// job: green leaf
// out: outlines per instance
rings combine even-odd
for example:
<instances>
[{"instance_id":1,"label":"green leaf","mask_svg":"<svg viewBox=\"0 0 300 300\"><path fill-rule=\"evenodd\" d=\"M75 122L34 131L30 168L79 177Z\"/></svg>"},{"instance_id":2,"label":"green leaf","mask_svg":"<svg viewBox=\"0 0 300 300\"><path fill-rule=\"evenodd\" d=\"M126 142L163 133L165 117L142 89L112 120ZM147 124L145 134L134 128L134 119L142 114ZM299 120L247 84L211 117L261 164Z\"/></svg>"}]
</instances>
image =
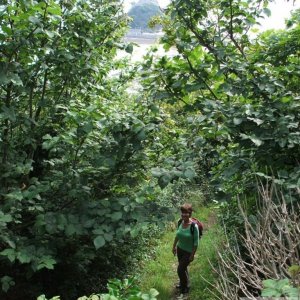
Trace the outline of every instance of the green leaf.
<instances>
[{"instance_id":1,"label":"green leaf","mask_svg":"<svg viewBox=\"0 0 300 300\"><path fill-rule=\"evenodd\" d=\"M275 289L277 286L277 281L272 279L266 279L268 280L264 280L262 281L264 288L268 288Z\"/></svg>"},{"instance_id":2,"label":"green leaf","mask_svg":"<svg viewBox=\"0 0 300 300\"><path fill-rule=\"evenodd\" d=\"M277 280L276 283L277 283L276 288L280 290L281 290L285 287L290 285L289 279L286 278L286 279Z\"/></svg>"},{"instance_id":3,"label":"green leaf","mask_svg":"<svg viewBox=\"0 0 300 300\"><path fill-rule=\"evenodd\" d=\"M189 179L193 179L196 175L195 171L191 169L187 169L184 173L184 175L183 173L184 177Z\"/></svg>"},{"instance_id":4,"label":"green leaf","mask_svg":"<svg viewBox=\"0 0 300 300\"><path fill-rule=\"evenodd\" d=\"M150 170L152 171L151 172L154 177L160 177L162 174L162 170L159 168L154 168Z\"/></svg>"},{"instance_id":5,"label":"green leaf","mask_svg":"<svg viewBox=\"0 0 300 300\"><path fill-rule=\"evenodd\" d=\"M271 10L268 8L264 8L263 10L265 14L269 17L271 16Z\"/></svg>"},{"instance_id":6,"label":"green leaf","mask_svg":"<svg viewBox=\"0 0 300 300\"><path fill-rule=\"evenodd\" d=\"M31 257L25 252L18 252L17 257L18 260L22 263L29 263L31 261Z\"/></svg>"},{"instance_id":7,"label":"green leaf","mask_svg":"<svg viewBox=\"0 0 300 300\"><path fill-rule=\"evenodd\" d=\"M272 288L267 288L263 290L261 294L264 297L278 297L282 296L282 293L281 292L276 290Z\"/></svg>"},{"instance_id":8,"label":"green leaf","mask_svg":"<svg viewBox=\"0 0 300 300\"><path fill-rule=\"evenodd\" d=\"M286 291L286 295L287 295L291 298L288 300L299 300L300 294L300 288L293 287L288 287L290 288Z\"/></svg>"},{"instance_id":9,"label":"green leaf","mask_svg":"<svg viewBox=\"0 0 300 300\"><path fill-rule=\"evenodd\" d=\"M54 3L51 3L51 6L47 7L48 12L54 15L61 15L61 10L60 6Z\"/></svg>"},{"instance_id":10,"label":"green leaf","mask_svg":"<svg viewBox=\"0 0 300 300\"><path fill-rule=\"evenodd\" d=\"M264 120L256 118L252 118L248 117L247 119L252 121L256 123L258 125L260 125L264 123Z\"/></svg>"},{"instance_id":11,"label":"green leaf","mask_svg":"<svg viewBox=\"0 0 300 300\"><path fill-rule=\"evenodd\" d=\"M15 250L13 249L6 249L2 251L1 250L0 255L5 256L11 261L9 262L14 262L16 258L17 254Z\"/></svg>"},{"instance_id":12,"label":"green leaf","mask_svg":"<svg viewBox=\"0 0 300 300\"><path fill-rule=\"evenodd\" d=\"M153 297L155 297L159 295L159 293L156 289L152 288L150 290L150 295Z\"/></svg>"},{"instance_id":13,"label":"green leaf","mask_svg":"<svg viewBox=\"0 0 300 300\"><path fill-rule=\"evenodd\" d=\"M10 82L9 78L5 72L5 71L4 69L0 69L0 83L1 85L5 85Z\"/></svg>"},{"instance_id":14,"label":"green leaf","mask_svg":"<svg viewBox=\"0 0 300 300\"><path fill-rule=\"evenodd\" d=\"M17 121L16 120L16 114L14 109L12 108L14 107L7 107L4 105L3 104L2 108L4 119L8 119L13 122Z\"/></svg>"},{"instance_id":15,"label":"green leaf","mask_svg":"<svg viewBox=\"0 0 300 300\"><path fill-rule=\"evenodd\" d=\"M75 234L76 232L76 228L74 224L68 224L66 227L65 231L67 236L71 236ZM50 231L49 233L51 233Z\"/></svg>"},{"instance_id":16,"label":"green leaf","mask_svg":"<svg viewBox=\"0 0 300 300\"><path fill-rule=\"evenodd\" d=\"M40 20L36 17L34 16L30 16L29 19L30 22L34 24L40 24Z\"/></svg>"},{"instance_id":17,"label":"green leaf","mask_svg":"<svg viewBox=\"0 0 300 300\"><path fill-rule=\"evenodd\" d=\"M1 210L0 213L0 222L4 223L8 223L12 221L12 216L9 214L4 214Z\"/></svg>"},{"instance_id":18,"label":"green leaf","mask_svg":"<svg viewBox=\"0 0 300 300\"><path fill-rule=\"evenodd\" d=\"M8 276L3 276L1 279L2 289L5 293L6 292L10 289L9 288L15 285L15 283L12 277Z\"/></svg>"},{"instance_id":19,"label":"green leaf","mask_svg":"<svg viewBox=\"0 0 300 300\"><path fill-rule=\"evenodd\" d=\"M56 261L51 257L47 255L42 257L38 260L37 266L37 270L43 269L44 268L53 270L54 268L55 263L56 265Z\"/></svg>"},{"instance_id":20,"label":"green leaf","mask_svg":"<svg viewBox=\"0 0 300 300\"><path fill-rule=\"evenodd\" d=\"M133 52L133 44L129 44L125 47L125 51L128 53L132 54Z\"/></svg>"},{"instance_id":21,"label":"green leaf","mask_svg":"<svg viewBox=\"0 0 300 300\"><path fill-rule=\"evenodd\" d=\"M134 228L130 230L130 234L133 238L137 237L140 231L141 230L137 227Z\"/></svg>"},{"instance_id":22,"label":"green leaf","mask_svg":"<svg viewBox=\"0 0 300 300\"><path fill-rule=\"evenodd\" d=\"M85 38L86 43L91 47L94 45L91 39L89 38Z\"/></svg>"},{"instance_id":23,"label":"green leaf","mask_svg":"<svg viewBox=\"0 0 300 300\"><path fill-rule=\"evenodd\" d=\"M185 91L189 93L189 92L193 92L201 89L206 86L202 85L204 84L200 84L199 83L190 85L189 84L184 87Z\"/></svg>"},{"instance_id":24,"label":"green leaf","mask_svg":"<svg viewBox=\"0 0 300 300\"><path fill-rule=\"evenodd\" d=\"M46 30L45 31L46 35L50 38L53 38L56 34L57 33L52 31Z\"/></svg>"},{"instance_id":25,"label":"green leaf","mask_svg":"<svg viewBox=\"0 0 300 300\"><path fill-rule=\"evenodd\" d=\"M239 135L243 138L241 139L249 139L257 146L259 146L263 144L263 141L258 138L255 136L253 135L251 136L244 134Z\"/></svg>"},{"instance_id":26,"label":"green leaf","mask_svg":"<svg viewBox=\"0 0 300 300\"><path fill-rule=\"evenodd\" d=\"M111 233L104 233L104 235L103 235L106 241L109 242L113 240L113 234Z\"/></svg>"},{"instance_id":27,"label":"green leaf","mask_svg":"<svg viewBox=\"0 0 300 300\"><path fill-rule=\"evenodd\" d=\"M117 221L121 219L122 217L122 212L115 212L110 215L112 220L113 221Z\"/></svg>"},{"instance_id":28,"label":"green leaf","mask_svg":"<svg viewBox=\"0 0 300 300\"><path fill-rule=\"evenodd\" d=\"M240 125L243 121L243 119L241 118L234 118L233 121L234 125Z\"/></svg>"},{"instance_id":29,"label":"green leaf","mask_svg":"<svg viewBox=\"0 0 300 300\"><path fill-rule=\"evenodd\" d=\"M94 242L95 248L98 249L104 246L105 244L105 240L103 236L99 236L95 238L93 242Z\"/></svg>"},{"instance_id":30,"label":"green leaf","mask_svg":"<svg viewBox=\"0 0 300 300\"><path fill-rule=\"evenodd\" d=\"M166 174L162 176L158 179L158 183L161 188L165 188L170 182L171 180L171 176L168 174Z\"/></svg>"}]
</instances>

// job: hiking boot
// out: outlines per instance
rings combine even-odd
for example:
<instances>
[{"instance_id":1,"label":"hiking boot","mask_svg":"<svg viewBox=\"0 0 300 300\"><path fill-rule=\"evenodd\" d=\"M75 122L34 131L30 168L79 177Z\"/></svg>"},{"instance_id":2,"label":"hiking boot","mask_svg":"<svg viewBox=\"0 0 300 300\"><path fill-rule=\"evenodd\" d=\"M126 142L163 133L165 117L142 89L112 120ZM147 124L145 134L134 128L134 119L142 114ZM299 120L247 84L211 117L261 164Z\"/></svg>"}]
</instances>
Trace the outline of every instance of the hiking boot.
<instances>
[{"instance_id":1,"label":"hiking boot","mask_svg":"<svg viewBox=\"0 0 300 300\"><path fill-rule=\"evenodd\" d=\"M181 288L180 291L181 294L185 294L189 293L189 288L187 287L185 288Z\"/></svg>"}]
</instances>

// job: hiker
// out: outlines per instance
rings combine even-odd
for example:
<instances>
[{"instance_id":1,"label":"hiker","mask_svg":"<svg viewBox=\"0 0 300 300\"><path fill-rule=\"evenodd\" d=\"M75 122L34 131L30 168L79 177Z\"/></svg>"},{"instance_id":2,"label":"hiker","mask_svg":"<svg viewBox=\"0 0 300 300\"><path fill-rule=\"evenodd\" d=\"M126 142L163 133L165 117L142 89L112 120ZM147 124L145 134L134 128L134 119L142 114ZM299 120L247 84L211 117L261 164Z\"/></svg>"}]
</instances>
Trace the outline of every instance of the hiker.
<instances>
[{"instance_id":1,"label":"hiker","mask_svg":"<svg viewBox=\"0 0 300 300\"><path fill-rule=\"evenodd\" d=\"M178 266L177 271L180 283L175 287L179 288L181 293L184 294L188 293L190 287L189 282L188 265L194 260L194 256L198 246L199 242L199 232L198 225L193 222L191 218L192 213L193 209L191 204L185 203L180 207L181 213L181 219L179 220L175 238L173 245L173 251L174 257L177 253L178 262Z\"/></svg>"}]
</instances>

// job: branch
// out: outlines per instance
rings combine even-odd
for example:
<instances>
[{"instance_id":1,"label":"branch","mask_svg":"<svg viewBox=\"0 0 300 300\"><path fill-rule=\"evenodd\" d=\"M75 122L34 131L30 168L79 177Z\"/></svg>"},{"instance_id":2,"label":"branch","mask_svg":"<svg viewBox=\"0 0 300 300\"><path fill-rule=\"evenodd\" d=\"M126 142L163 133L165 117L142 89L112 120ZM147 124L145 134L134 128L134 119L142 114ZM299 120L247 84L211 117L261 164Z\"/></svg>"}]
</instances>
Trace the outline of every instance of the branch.
<instances>
[{"instance_id":1,"label":"branch","mask_svg":"<svg viewBox=\"0 0 300 300\"><path fill-rule=\"evenodd\" d=\"M207 88L213 96L216 99L214 100L219 100L218 98L213 91L202 77L200 77L198 73L192 65L191 61L190 60L187 56L183 54L183 55L186 59L187 60L191 70L192 70L193 73L196 77L198 79L204 83Z\"/></svg>"},{"instance_id":2,"label":"branch","mask_svg":"<svg viewBox=\"0 0 300 300\"><path fill-rule=\"evenodd\" d=\"M243 51L243 50L237 42L234 37L233 32L233 13L232 0L230 0L230 13L229 34L230 38L236 47L240 52L245 60L247 60L247 59Z\"/></svg>"}]
</instances>

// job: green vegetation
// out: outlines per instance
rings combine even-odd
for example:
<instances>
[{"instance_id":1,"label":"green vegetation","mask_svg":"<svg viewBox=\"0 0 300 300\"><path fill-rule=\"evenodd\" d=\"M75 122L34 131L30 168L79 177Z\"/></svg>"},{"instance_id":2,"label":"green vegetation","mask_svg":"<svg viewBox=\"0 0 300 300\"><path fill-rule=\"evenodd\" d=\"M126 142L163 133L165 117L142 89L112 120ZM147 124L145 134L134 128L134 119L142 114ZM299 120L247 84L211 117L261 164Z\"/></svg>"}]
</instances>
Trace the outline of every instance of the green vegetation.
<instances>
[{"instance_id":1,"label":"green vegetation","mask_svg":"<svg viewBox=\"0 0 300 300\"><path fill-rule=\"evenodd\" d=\"M144 62L141 77L146 95L167 115L165 124L166 130L161 140L164 147L160 153L161 160L153 175L157 177L161 188L178 179L177 171L184 166L193 166L185 173L198 182L203 182L203 175L209 179L209 185L213 192L213 198L225 202L222 219L226 226L230 245L218 271L219 282L217 286L220 290L222 299L235 299L246 296L259 296L265 276L282 277L288 266L298 259L300 249L298 243L293 240L293 246L288 246L288 241L282 238L275 248L286 247L295 254L285 266L288 254L281 256L281 267L270 271L269 264L279 265L275 256L263 259L264 265L260 266L263 274L253 272L255 280L249 281L251 270L247 264L253 264L258 257L259 247L247 247L249 235L245 238L247 228L253 231L258 246L261 233L272 244L278 234L282 236L286 235L285 229L299 217L299 176L298 159L300 152L299 125L300 121L299 106L299 76L298 71L300 43L299 10L294 12L284 31L269 31L253 37L249 33L259 19L269 13L267 1L184 1L178 0L171 3L161 21L165 33L160 42L167 51L172 47L179 53L174 56L164 56L155 60L150 52ZM282 226L278 227L275 221L276 212L271 218L268 213L264 219L264 203L269 210L272 206L285 207L290 214L290 219L284 218L284 211L280 212ZM262 229L266 222L271 225L267 234L264 230L259 231L258 220ZM225 261L235 259L232 263L228 269ZM299 235L298 229L291 236ZM245 208L242 215L241 208ZM234 248L236 253L230 252Z\"/></svg>"},{"instance_id":2,"label":"green vegetation","mask_svg":"<svg viewBox=\"0 0 300 300\"><path fill-rule=\"evenodd\" d=\"M263 281L264 285L264 288L262 292L262 296L265 297L284 297L291 300L295 299L295 300L299 299L299 289L294 287L290 284L289 279L285 279L275 280L269 279Z\"/></svg>"},{"instance_id":3,"label":"green vegetation","mask_svg":"<svg viewBox=\"0 0 300 300\"><path fill-rule=\"evenodd\" d=\"M47 295L60 295L65 299L74 299L76 296L104 290L108 279L125 274L129 264L128 260L137 256L132 249L140 248L136 236L148 225L168 214L167 206L154 201L161 193L149 176L149 170L156 161L150 160L145 150L154 142L155 131L160 130L156 112L152 112L147 101L128 101L129 97L125 90L135 71L123 62L114 60L117 50L124 49L130 51L131 47L121 42L128 22L126 15L120 11L120 3L108 1L62 1L58 0L42 1L10 1L3 1L0 7L1 43L0 78L1 89L0 130L0 274L2 285L1 299L31 299L43 293ZM121 76L109 76L116 69L122 70Z\"/></svg>"},{"instance_id":4,"label":"green vegetation","mask_svg":"<svg viewBox=\"0 0 300 300\"><path fill-rule=\"evenodd\" d=\"M294 17L286 31L270 31L251 39L247 33L257 18L267 12L266 3L255 8L258 3L254 1L240 5L239 1L229 1L226 6L223 1L176 1L169 6L166 17L162 21L166 33L161 42L166 50L174 46L179 54L173 57L164 56L155 61L150 54L144 64L144 71L142 77L146 91L162 110L166 104L172 105L172 111L168 110L170 117L178 126L176 141L185 146L185 155L181 155L170 167L167 181L172 181L177 175L170 170L176 169L175 162L191 160L203 170L211 175L211 183L215 186L220 199L229 199L242 194L250 198L256 190L257 178L264 183L272 178L276 178L276 182L292 200L296 200L299 174L297 163L299 155L299 88L298 81L299 21L299 11ZM164 176L165 171L155 173L157 177Z\"/></svg>"},{"instance_id":5,"label":"green vegetation","mask_svg":"<svg viewBox=\"0 0 300 300\"><path fill-rule=\"evenodd\" d=\"M299 286L287 269L299 260L299 207L300 108L299 99L300 10L295 11L284 30L268 31L256 36L249 34L263 16L269 14L268 1L254 0L177 0L172 2L164 14L154 20L153 24L160 23L165 33L160 43L166 49L175 48L178 54L157 57L155 50L149 52L138 66L116 58L117 51L132 52L134 46L123 42L123 37L128 28L129 18L122 10L120 1L48 0L43 1L21 0L3 0L0 6L0 277L2 288L0 298L10 300L31 299L43 294L48 298L58 295L67 300L83 295L99 294L105 291L108 280L116 277L122 279L139 268L143 259L153 257L153 236L158 236L165 224L174 221L174 212L183 199L192 199L200 209L199 216L205 220L214 199L221 201L220 219L225 223L228 240L225 260L236 259L248 272L259 252L248 248L246 240L258 241L262 228L269 228L264 232L265 250L273 246L271 253L281 253L281 263L274 257L264 258L252 284L232 269L224 269L216 262L213 247L218 241L220 224L213 225L205 234L197 261L192 264L194 288L190 296L209 298L207 280L217 284L222 299L261 295L265 279L288 279L292 291ZM164 298L170 296L174 273L169 266L175 260L167 246L172 238L169 234L162 238L156 257L161 264L148 266L150 275L154 271L171 280L163 283L159 275L153 276L147 289L156 287ZM138 82L142 87L137 94L131 94L128 85ZM213 274L206 258L211 258L219 273ZM204 200L194 192L195 185L205 196ZM158 7L144 10L146 20L148 12Z\"/></svg>"},{"instance_id":6,"label":"green vegetation","mask_svg":"<svg viewBox=\"0 0 300 300\"><path fill-rule=\"evenodd\" d=\"M155 289L151 288L149 293L142 293L136 285L134 277L129 279L125 279L122 281L116 279L110 280L107 286L109 292L105 294L94 294L88 297L86 296L79 297L78 300L156 300L158 293ZM37 300L47 300L46 295L42 295L37 298ZM60 300L60 296L56 296L48 300Z\"/></svg>"},{"instance_id":7,"label":"green vegetation","mask_svg":"<svg viewBox=\"0 0 300 300\"><path fill-rule=\"evenodd\" d=\"M277 280L269 279L263 281L263 285L264 287L262 291L262 296L265 297L286 297L286 298L291 300L295 300L299 299L300 289L300 265L293 265L289 268L288 272L289 270L290 279L286 278Z\"/></svg>"}]
</instances>

